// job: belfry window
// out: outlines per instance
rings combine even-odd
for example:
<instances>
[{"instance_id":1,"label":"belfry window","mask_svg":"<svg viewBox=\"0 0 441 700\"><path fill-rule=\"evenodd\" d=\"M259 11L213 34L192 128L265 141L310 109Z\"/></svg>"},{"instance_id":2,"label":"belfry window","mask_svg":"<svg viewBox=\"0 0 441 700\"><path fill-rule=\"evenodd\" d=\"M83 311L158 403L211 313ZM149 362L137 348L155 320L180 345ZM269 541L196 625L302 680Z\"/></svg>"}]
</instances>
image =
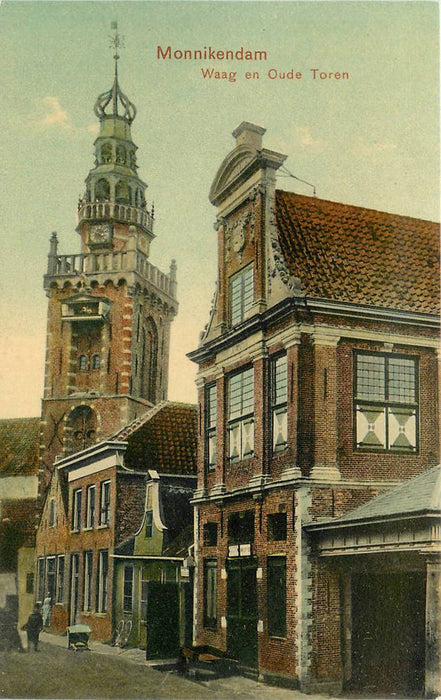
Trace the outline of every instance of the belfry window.
<instances>
[{"instance_id":1,"label":"belfry window","mask_svg":"<svg viewBox=\"0 0 441 700\"><path fill-rule=\"evenodd\" d=\"M102 178L96 182L95 187L95 201L109 201L110 197L110 187L109 183L106 179Z\"/></svg>"},{"instance_id":2,"label":"belfry window","mask_svg":"<svg viewBox=\"0 0 441 700\"><path fill-rule=\"evenodd\" d=\"M357 449L367 450L412 453L416 451L418 440L417 431L418 419L417 384L417 364L415 358L391 355L358 352L355 356L354 379L354 408L356 432L355 441Z\"/></svg>"},{"instance_id":3,"label":"belfry window","mask_svg":"<svg viewBox=\"0 0 441 700\"><path fill-rule=\"evenodd\" d=\"M84 405L80 405L71 412L66 422L65 435L65 450L67 455L77 451L84 449L95 442L96 438L96 416L93 410L88 406Z\"/></svg>"},{"instance_id":4,"label":"belfry window","mask_svg":"<svg viewBox=\"0 0 441 700\"><path fill-rule=\"evenodd\" d=\"M119 164L125 164L126 162L126 150L123 145L118 145L116 149L116 162Z\"/></svg>"},{"instance_id":5,"label":"belfry window","mask_svg":"<svg viewBox=\"0 0 441 700\"><path fill-rule=\"evenodd\" d=\"M131 204L131 191L128 182L124 180L120 180L116 185L115 190L115 201L120 204Z\"/></svg>"},{"instance_id":6,"label":"belfry window","mask_svg":"<svg viewBox=\"0 0 441 700\"><path fill-rule=\"evenodd\" d=\"M101 151L101 162L104 163L110 163L112 160L112 146L110 143L106 143L102 146Z\"/></svg>"}]
</instances>

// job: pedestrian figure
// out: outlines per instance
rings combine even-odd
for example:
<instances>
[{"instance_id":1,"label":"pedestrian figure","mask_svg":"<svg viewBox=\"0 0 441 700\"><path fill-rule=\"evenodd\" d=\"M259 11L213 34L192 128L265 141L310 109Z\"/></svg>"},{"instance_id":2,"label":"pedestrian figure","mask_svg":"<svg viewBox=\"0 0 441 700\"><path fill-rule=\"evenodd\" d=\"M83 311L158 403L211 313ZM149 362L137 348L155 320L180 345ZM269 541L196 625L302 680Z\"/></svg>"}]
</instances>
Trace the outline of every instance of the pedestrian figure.
<instances>
[{"instance_id":1,"label":"pedestrian figure","mask_svg":"<svg viewBox=\"0 0 441 700\"><path fill-rule=\"evenodd\" d=\"M43 620L42 616L40 612L40 607L37 603L34 608L34 611L30 614L26 623L26 624L21 628L27 632L28 652L32 651L31 650L31 645L32 643L36 652L38 651L39 635L43 627Z\"/></svg>"},{"instance_id":2,"label":"pedestrian figure","mask_svg":"<svg viewBox=\"0 0 441 700\"><path fill-rule=\"evenodd\" d=\"M43 626L45 627L49 627L50 625L51 601L51 597L50 592L48 592L46 597L43 602L42 615L43 613Z\"/></svg>"}]
</instances>

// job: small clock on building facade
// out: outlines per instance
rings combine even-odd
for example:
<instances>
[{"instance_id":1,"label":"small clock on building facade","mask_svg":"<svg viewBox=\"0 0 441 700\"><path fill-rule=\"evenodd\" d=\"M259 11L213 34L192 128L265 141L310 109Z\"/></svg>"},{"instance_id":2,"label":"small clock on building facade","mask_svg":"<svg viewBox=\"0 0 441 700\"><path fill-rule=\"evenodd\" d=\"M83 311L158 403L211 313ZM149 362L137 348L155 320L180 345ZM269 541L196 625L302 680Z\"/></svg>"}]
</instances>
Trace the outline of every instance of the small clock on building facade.
<instances>
[{"instance_id":1,"label":"small clock on building facade","mask_svg":"<svg viewBox=\"0 0 441 700\"><path fill-rule=\"evenodd\" d=\"M112 237L112 228L111 224L95 224L90 226L89 233L89 245L102 245L106 244L110 242Z\"/></svg>"}]
</instances>

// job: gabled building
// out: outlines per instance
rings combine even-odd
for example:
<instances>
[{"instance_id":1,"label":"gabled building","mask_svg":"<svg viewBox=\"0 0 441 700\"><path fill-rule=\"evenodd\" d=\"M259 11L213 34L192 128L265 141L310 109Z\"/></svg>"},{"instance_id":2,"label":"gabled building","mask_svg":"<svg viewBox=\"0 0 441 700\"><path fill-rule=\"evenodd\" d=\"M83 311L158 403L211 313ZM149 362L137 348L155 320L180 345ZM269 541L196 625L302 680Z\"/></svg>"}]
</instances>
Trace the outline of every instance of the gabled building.
<instances>
[{"instance_id":1,"label":"gabled building","mask_svg":"<svg viewBox=\"0 0 441 700\"><path fill-rule=\"evenodd\" d=\"M174 470L164 473L149 469L146 481L145 510L138 529L133 535L116 547L113 554L115 575L114 617L130 629L129 643L146 649L147 659L177 657L180 647L192 643L193 581L193 510L191 502L196 485L196 472L184 478Z\"/></svg>"},{"instance_id":2,"label":"gabled building","mask_svg":"<svg viewBox=\"0 0 441 700\"><path fill-rule=\"evenodd\" d=\"M376 691L439 693L439 639L433 638L433 611L437 606L436 589L441 583L439 549L433 547L430 556L401 549L395 556L375 555L369 573L379 575L375 598L359 582L365 571L365 542L357 549L350 521L340 521L339 537L330 545L333 521L363 505L382 492L434 467L439 461L439 224L277 190L276 175L287 156L262 147L263 128L243 121L233 134L237 144L220 166L210 190L210 200L217 210L218 260L219 277L211 315L200 344L189 356L198 364L199 401L202 424L198 456L198 488L194 498L196 537L196 642L234 658L261 678L293 684L302 689L335 692L348 685L365 692ZM414 656L398 654L398 640L388 648L381 644L384 668L395 668L393 676L378 672L378 665L361 663L361 647L351 643L351 630L358 627L362 607L376 641L383 628L373 622L379 614L392 629L398 616L403 618L418 646ZM344 565L323 548L323 537L335 554L349 532L353 548ZM410 571L425 599L412 609L413 588L408 582ZM377 594L382 589L392 591L389 605L382 604ZM384 522L380 537L392 536Z\"/></svg>"},{"instance_id":3,"label":"gabled building","mask_svg":"<svg viewBox=\"0 0 441 700\"><path fill-rule=\"evenodd\" d=\"M52 603L50 628L63 633L67 626L78 623L88 624L95 639L110 641L120 620L130 619L132 636L128 643L145 645L144 584L153 581L176 581L176 561L183 562L184 556L169 561L164 554L167 548L193 520L189 502L195 486L197 412L195 406L170 402L162 402L107 439L56 462L37 535L37 598L42 601L49 593ZM165 556L163 572L160 566L135 567L132 563L138 553ZM124 581L119 585L116 570L120 554L127 552L127 566L122 569ZM131 592L129 597L129 567L131 574ZM130 596L131 611L129 617L128 602ZM172 574L167 566L171 562Z\"/></svg>"},{"instance_id":4,"label":"gabled building","mask_svg":"<svg viewBox=\"0 0 441 700\"><path fill-rule=\"evenodd\" d=\"M38 418L0 419L0 588L2 592L0 599L0 628L3 623L10 629L15 628L17 620L23 625L32 610L34 602L35 554L35 539L37 524L37 511L40 422ZM7 634L0 632L0 640Z\"/></svg>"}]
</instances>

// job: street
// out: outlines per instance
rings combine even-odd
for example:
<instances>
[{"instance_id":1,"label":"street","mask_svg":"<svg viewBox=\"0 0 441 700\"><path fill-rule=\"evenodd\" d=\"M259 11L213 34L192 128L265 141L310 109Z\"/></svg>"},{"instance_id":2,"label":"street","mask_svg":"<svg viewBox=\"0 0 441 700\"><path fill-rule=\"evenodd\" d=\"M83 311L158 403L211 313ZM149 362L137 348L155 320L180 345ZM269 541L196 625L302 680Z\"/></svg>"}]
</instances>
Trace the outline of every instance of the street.
<instances>
[{"instance_id":1,"label":"street","mask_svg":"<svg viewBox=\"0 0 441 700\"><path fill-rule=\"evenodd\" d=\"M122 650L91 642L91 651L78 652L66 650L66 638L58 638L50 643L46 641L40 643L40 652L21 653L17 651L0 652L0 698L214 698L246 698L283 700L318 699L322 696L306 696L296 691L272 687L241 677L219 678L203 682L187 679L170 670L159 671L146 664L138 650ZM50 636L43 634L46 639Z\"/></svg>"}]
</instances>

